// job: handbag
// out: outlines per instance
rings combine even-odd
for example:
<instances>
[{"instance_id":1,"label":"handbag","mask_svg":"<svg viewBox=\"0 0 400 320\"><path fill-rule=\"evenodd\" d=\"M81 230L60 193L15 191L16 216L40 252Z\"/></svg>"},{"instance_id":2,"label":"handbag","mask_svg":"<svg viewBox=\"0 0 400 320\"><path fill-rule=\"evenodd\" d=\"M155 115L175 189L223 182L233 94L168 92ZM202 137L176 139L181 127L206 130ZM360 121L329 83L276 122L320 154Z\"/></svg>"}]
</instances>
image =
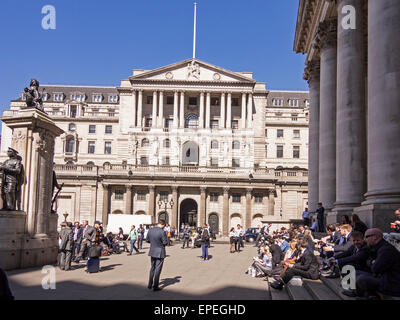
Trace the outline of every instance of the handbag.
<instances>
[{"instance_id":1,"label":"handbag","mask_svg":"<svg viewBox=\"0 0 400 320\"><path fill-rule=\"evenodd\" d=\"M88 250L88 254L89 258L93 258L100 257L102 252L102 246L94 245L95 246L91 246Z\"/></svg>"}]
</instances>

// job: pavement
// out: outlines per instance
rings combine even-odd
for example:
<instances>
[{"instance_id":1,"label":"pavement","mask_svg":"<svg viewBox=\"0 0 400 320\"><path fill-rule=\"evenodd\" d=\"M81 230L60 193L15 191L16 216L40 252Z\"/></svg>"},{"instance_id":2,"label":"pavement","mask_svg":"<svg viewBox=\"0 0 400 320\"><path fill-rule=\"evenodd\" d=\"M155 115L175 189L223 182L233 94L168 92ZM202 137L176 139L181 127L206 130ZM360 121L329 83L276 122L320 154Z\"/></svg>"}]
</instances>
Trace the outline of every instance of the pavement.
<instances>
[{"instance_id":1,"label":"pavement","mask_svg":"<svg viewBox=\"0 0 400 320\"><path fill-rule=\"evenodd\" d=\"M160 286L163 290L155 292L147 288L150 265L150 257L148 257L149 244L145 243L142 252L128 257L126 253L101 257L101 273L87 274L84 270L85 265L83 261L79 264L72 263L72 271L63 271L55 267L56 288L45 290L42 286L42 281L46 274L42 274L42 268L37 268L9 271L7 273L11 288L16 300L62 300L66 299L81 300L201 300L269 300L268 282L260 278L254 278L244 273L252 261L252 257L257 255L256 248L251 244L247 244L241 253L229 253L229 244L213 243L209 249L210 261L201 261L201 248L189 249L181 249L181 245L178 243L166 248L167 253L160 279Z\"/></svg>"}]
</instances>

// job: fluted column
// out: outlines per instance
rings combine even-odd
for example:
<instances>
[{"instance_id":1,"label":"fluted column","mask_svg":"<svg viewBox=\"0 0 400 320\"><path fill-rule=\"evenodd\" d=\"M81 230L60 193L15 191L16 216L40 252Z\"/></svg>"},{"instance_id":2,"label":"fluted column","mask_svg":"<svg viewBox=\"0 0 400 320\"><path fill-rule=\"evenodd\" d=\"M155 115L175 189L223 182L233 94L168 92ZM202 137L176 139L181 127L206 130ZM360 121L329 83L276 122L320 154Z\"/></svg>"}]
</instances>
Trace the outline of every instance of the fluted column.
<instances>
[{"instance_id":1,"label":"fluted column","mask_svg":"<svg viewBox=\"0 0 400 320\"><path fill-rule=\"evenodd\" d=\"M228 93L227 98L227 109L226 124L226 128L231 128L232 117L231 113L232 105L232 94L230 93Z\"/></svg>"},{"instance_id":2,"label":"fluted column","mask_svg":"<svg viewBox=\"0 0 400 320\"><path fill-rule=\"evenodd\" d=\"M247 114L247 128L252 128L253 124L252 122L253 104L253 97L251 93L250 92L248 97Z\"/></svg>"},{"instance_id":3,"label":"fluted column","mask_svg":"<svg viewBox=\"0 0 400 320\"><path fill-rule=\"evenodd\" d=\"M132 214L132 186L130 185L126 185L126 191L125 208L125 214Z\"/></svg>"},{"instance_id":4,"label":"fluted column","mask_svg":"<svg viewBox=\"0 0 400 320\"><path fill-rule=\"evenodd\" d=\"M155 206L155 186L153 185L149 185L149 195L148 212L149 210L148 214L153 216L154 218L154 222L157 222L158 218L156 215Z\"/></svg>"},{"instance_id":5,"label":"fluted column","mask_svg":"<svg viewBox=\"0 0 400 320\"><path fill-rule=\"evenodd\" d=\"M310 92L309 121L309 131L308 162L308 208L310 212L315 212L319 201L319 139L320 129L319 131L320 121L320 61L315 61L313 62L309 62L305 70L304 79L308 81Z\"/></svg>"},{"instance_id":6,"label":"fluted column","mask_svg":"<svg viewBox=\"0 0 400 320\"><path fill-rule=\"evenodd\" d=\"M143 118L142 114L143 108L143 90L139 90L138 101L138 105L137 122L137 127L141 128L143 125Z\"/></svg>"},{"instance_id":7,"label":"fluted column","mask_svg":"<svg viewBox=\"0 0 400 320\"><path fill-rule=\"evenodd\" d=\"M202 225L205 223L207 223L206 218L206 204L207 194L206 196L207 187L203 186L201 186L200 189L200 210L200 225Z\"/></svg>"},{"instance_id":8,"label":"fluted column","mask_svg":"<svg viewBox=\"0 0 400 320\"><path fill-rule=\"evenodd\" d=\"M185 97L185 93L182 91L180 94L180 123L179 127L182 128L186 127L185 126L184 109Z\"/></svg>"},{"instance_id":9,"label":"fluted column","mask_svg":"<svg viewBox=\"0 0 400 320\"><path fill-rule=\"evenodd\" d=\"M179 127L178 109L179 99L179 95L178 91L175 91L174 94L174 101L173 118L173 126L174 128L178 128Z\"/></svg>"},{"instance_id":10,"label":"fluted column","mask_svg":"<svg viewBox=\"0 0 400 320\"><path fill-rule=\"evenodd\" d=\"M211 100L211 96L210 92L207 92L206 101L206 119L205 128L210 128L210 114Z\"/></svg>"},{"instance_id":11,"label":"fluted column","mask_svg":"<svg viewBox=\"0 0 400 320\"><path fill-rule=\"evenodd\" d=\"M225 93L222 93L221 96L220 114L220 117L219 126L222 129L226 128L225 127Z\"/></svg>"},{"instance_id":12,"label":"fluted column","mask_svg":"<svg viewBox=\"0 0 400 320\"><path fill-rule=\"evenodd\" d=\"M364 41L364 15L363 11L364 1L356 0L340 0L338 11L339 15L338 26L337 95L336 162L336 199L334 213L327 219L328 223L340 221L342 214L351 215L354 207L359 206L363 200L363 196L366 191L366 110L365 84L366 70L365 64L366 48ZM342 13L342 7L352 5L355 9L356 29L343 29L342 21L346 15Z\"/></svg>"},{"instance_id":13,"label":"fluted column","mask_svg":"<svg viewBox=\"0 0 400 320\"><path fill-rule=\"evenodd\" d=\"M204 92L201 92L200 95L200 104L199 121L199 128L204 128L204 96Z\"/></svg>"},{"instance_id":14,"label":"fluted column","mask_svg":"<svg viewBox=\"0 0 400 320\"><path fill-rule=\"evenodd\" d=\"M133 104L132 106L133 110L132 114L133 118L133 127L136 127L137 119L136 120L137 114L136 110L137 106L137 102L136 104L137 96L137 92L135 89L132 93L133 99Z\"/></svg>"},{"instance_id":15,"label":"fluted column","mask_svg":"<svg viewBox=\"0 0 400 320\"><path fill-rule=\"evenodd\" d=\"M244 129L246 128L246 93L242 93L242 97L241 114L241 128Z\"/></svg>"},{"instance_id":16,"label":"fluted column","mask_svg":"<svg viewBox=\"0 0 400 320\"><path fill-rule=\"evenodd\" d=\"M252 215L251 217L252 211L252 193L253 189L251 188L246 188L246 214L245 219L244 230L246 230L251 227L251 221Z\"/></svg>"},{"instance_id":17,"label":"fluted column","mask_svg":"<svg viewBox=\"0 0 400 320\"><path fill-rule=\"evenodd\" d=\"M319 199L322 203L328 213L332 210L336 197L336 105L337 79L337 21L333 20L320 23L317 41L317 46L320 50L321 54L320 99L320 129L319 152Z\"/></svg>"},{"instance_id":18,"label":"fluted column","mask_svg":"<svg viewBox=\"0 0 400 320\"><path fill-rule=\"evenodd\" d=\"M270 216L274 216L275 204L275 191L273 190L269 190L268 203L268 215Z\"/></svg>"},{"instance_id":19,"label":"fluted column","mask_svg":"<svg viewBox=\"0 0 400 320\"><path fill-rule=\"evenodd\" d=\"M175 223L177 228L181 227L180 226L180 224L178 212L179 205L178 200L178 186L172 186L172 197L174 205L173 205L172 209L172 213L171 222Z\"/></svg>"},{"instance_id":20,"label":"fluted column","mask_svg":"<svg viewBox=\"0 0 400 320\"><path fill-rule=\"evenodd\" d=\"M153 94L152 114L152 128L156 128L157 126L157 91L154 91Z\"/></svg>"},{"instance_id":21,"label":"fluted column","mask_svg":"<svg viewBox=\"0 0 400 320\"><path fill-rule=\"evenodd\" d=\"M223 190L223 233L224 236L228 236L229 234L229 187L224 187Z\"/></svg>"},{"instance_id":22,"label":"fluted column","mask_svg":"<svg viewBox=\"0 0 400 320\"><path fill-rule=\"evenodd\" d=\"M164 128L164 104L163 106L164 98L163 91L160 91L159 94L159 115L158 127L160 128Z\"/></svg>"}]
</instances>

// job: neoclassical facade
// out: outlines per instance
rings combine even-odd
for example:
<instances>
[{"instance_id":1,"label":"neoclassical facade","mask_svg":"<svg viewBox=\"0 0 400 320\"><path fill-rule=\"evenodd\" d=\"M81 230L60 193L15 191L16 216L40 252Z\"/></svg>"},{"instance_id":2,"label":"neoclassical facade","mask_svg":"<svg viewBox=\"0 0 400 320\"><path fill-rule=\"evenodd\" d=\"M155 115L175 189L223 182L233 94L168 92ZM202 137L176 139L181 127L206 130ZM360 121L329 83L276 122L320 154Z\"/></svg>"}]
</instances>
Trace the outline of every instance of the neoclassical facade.
<instances>
[{"instance_id":1,"label":"neoclassical facade","mask_svg":"<svg viewBox=\"0 0 400 320\"><path fill-rule=\"evenodd\" d=\"M350 215L356 213L370 226L378 227L386 231L390 228L389 223L393 218L394 209L400 207L400 96L399 92L400 66L399 52L400 46L398 35L400 31L400 2L395 0L328 0L301 0L298 13L294 50L307 55L304 78L308 81L310 90L309 127L309 203L311 211L315 211L317 202L322 202L328 212L328 222L337 221L344 214Z\"/></svg>"},{"instance_id":2,"label":"neoclassical facade","mask_svg":"<svg viewBox=\"0 0 400 320\"><path fill-rule=\"evenodd\" d=\"M55 141L55 169L60 183L65 183L56 207L60 217L66 212L70 221L99 220L106 224L109 213L132 214L150 214L155 220L161 216L176 228L182 221L196 226L208 221L220 235L227 235L231 226L240 223L246 228L262 223L272 223L277 227L288 224L291 220L299 218L308 200L307 182L308 178L308 92L268 91L265 84L254 80L251 72L232 72L196 59L190 59L154 70L134 70L132 76L121 81L120 87L91 87L43 85L45 110L65 133ZM3 125L1 153L3 158L10 143L11 131ZM18 110L25 105L23 93L20 98L12 101L10 109L4 113L18 115ZM173 200L172 208L158 203Z\"/></svg>"}]
</instances>

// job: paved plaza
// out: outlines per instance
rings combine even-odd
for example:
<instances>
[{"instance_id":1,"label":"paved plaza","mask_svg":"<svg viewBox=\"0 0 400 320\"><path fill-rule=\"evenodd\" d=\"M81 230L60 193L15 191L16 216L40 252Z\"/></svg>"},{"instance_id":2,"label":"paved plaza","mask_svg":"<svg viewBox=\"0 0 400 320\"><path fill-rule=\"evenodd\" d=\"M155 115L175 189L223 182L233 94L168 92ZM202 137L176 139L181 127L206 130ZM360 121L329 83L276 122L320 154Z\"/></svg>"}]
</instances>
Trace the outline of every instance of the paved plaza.
<instances>
[{"instance_id":1,"label":"paved plaza","mask_svg":"<svg viewBox=\"0 0 400 320\"><path fill-rule=\"evenodd\" d=\"M113 299L153 300L206 299L213 300L217 299L238 300L269 300L268 283L259 278L254 278L244 273L252 261L252 257L257 255L256 248L249 244L239 253L229 253L229 244L213 244L209 250L210 260L204 262L200 260L201 248L189 249L181 249L179 242L166 248L168 256L165 260L160 280L160 286L164 290L157 292L147 289L150 261L148 254L149 244L145 243L141 254L126 255L126 253L101 258L101 272L94 274L87 274L84 270L84 263L72 264L73 270L67 272L56 269L56 290L44 290L41 284L44 276L41 272L41 268L37 268L11 271L7 273L12 291L17 300L28 299L50 300L71 299L102 299L106 300Z\"/></svg>"}]
</instances>

